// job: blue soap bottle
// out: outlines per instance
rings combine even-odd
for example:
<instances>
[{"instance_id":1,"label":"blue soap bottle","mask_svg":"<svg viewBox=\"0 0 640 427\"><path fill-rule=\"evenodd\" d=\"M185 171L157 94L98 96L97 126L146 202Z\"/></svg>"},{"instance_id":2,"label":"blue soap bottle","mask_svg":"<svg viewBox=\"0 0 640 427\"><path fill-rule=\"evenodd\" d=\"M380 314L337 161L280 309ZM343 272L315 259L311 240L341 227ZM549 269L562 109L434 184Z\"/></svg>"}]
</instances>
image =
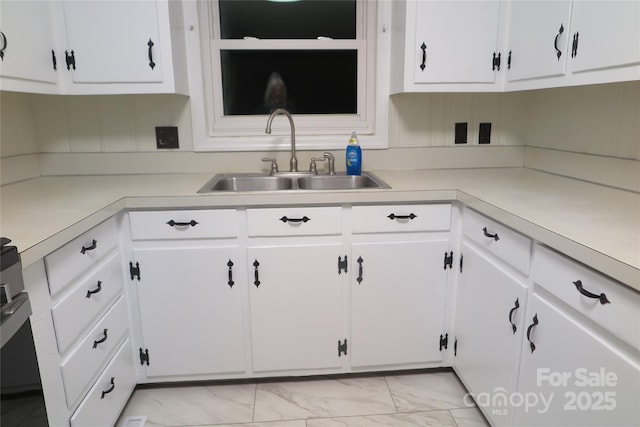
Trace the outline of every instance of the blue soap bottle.
<instances>
[{"instance_id":1,"label":"blue soap bottle","mask_svg":"<svg viewBox=\"0 0 640 427\"><path fill-rule=\"evenodd\" d=\"M348 144L346 148L346 171L347 175L361 175L362 163L362 153L361 148L358 142L357 136L355 131L353 131L349 140Z\"/></svg>"}]
</instances>

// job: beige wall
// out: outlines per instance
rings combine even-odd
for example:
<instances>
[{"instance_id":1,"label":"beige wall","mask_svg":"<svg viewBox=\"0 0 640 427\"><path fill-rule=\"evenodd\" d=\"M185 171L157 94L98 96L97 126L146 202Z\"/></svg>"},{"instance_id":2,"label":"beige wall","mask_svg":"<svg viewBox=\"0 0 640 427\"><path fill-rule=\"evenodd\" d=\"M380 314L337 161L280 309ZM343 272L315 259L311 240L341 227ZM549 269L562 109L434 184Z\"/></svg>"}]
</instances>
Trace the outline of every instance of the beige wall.
<instances>
[{"instance_id":1,"label":"beige wall","mask_svg":"<svg viewBox=\"0 0 640 427\"><path fill-rule=\"evenodd\" d=\"M390 155L376 152L376 157L385 157L395 164L384 164L394 169L403 167L403 156L415 156L416 149L453 146L454 122L469 123L469 145L477 145L478 123L487 121L492 123L492 146L527 146L612 157L640 160L640 82L621 83L509 93L463 93L401 94L390 97ZM193 159L200 158L199 164L216 158L215 153L193 153L188 97L176 95L65 96L35 95L1 92L0 156L4 160L18 157L37 158L37 153L159 153L155 146L155 126L178 126L180 137L180 153L173 153L187 171ZM237 157L241 161L256 155L249 152L223 155L226 163ZM162 152L164 161L171 157L173 152Z\"/></svg>"},{"instance_id":2,"label":"beige wall","mask_svg":"<svg viewBox=\"0 0 640 427\"><path fill-rule=\"evenodd\" d=\"M640 81L631 82L540 90L528 93L525 113L527 117L524 138L525 144L530 147L551 148L559 150L604 156L640 160Z\"/></svg>"}]
</instances>

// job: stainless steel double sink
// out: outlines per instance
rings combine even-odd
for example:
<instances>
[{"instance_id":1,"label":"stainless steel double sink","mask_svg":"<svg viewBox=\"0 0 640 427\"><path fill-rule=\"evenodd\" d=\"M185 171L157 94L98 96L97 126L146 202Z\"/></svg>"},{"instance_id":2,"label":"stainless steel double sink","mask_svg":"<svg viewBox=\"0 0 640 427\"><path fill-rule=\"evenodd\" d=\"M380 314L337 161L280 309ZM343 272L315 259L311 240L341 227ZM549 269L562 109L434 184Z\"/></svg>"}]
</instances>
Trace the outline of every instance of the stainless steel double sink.
<instances>
[{"instance_id":1,"label":"stainless steel double sink","mask_svg":"<svg viewBox=\"0 0 640 427\"><path fill-rule=\"evenodd\" d=\"M255 191L309 190L335 190L389 188L391 187L370 172L364 172L359 176L353 176L344 174L328 175L318 175L306 173L292 173L284 172L273 176L257 173L233 173L217 174L200 189L198 193Z\"/></svg>"}]
</instances>

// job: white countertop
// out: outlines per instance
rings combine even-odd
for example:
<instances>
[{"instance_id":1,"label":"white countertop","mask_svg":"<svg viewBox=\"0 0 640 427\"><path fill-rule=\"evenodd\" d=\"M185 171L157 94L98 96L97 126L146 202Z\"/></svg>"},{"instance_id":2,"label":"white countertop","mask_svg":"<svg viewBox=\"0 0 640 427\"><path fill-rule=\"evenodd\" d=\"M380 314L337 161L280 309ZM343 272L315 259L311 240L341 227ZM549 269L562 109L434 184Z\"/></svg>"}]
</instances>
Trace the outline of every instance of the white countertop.
<instances>
[{"instance_id":1,"label":"white countertop","mask_svg":"<svg viewBox=\"0 0 640 427\"><path fill-rule=\"evenodd\" d=\"M9 237L19 249L25 266L34 262L105 219L124 209L141 209L238 206L444 201L457 200L510 226L640 291L640 194L521 168L500 168L496 169L461 169L406 171L373 171L393 188L379 190L249 192L233 193L197 194L197 190L215 174L182 174L51 177L30 180L0 187L0 235Z\"/></svg>"}]
</instances>

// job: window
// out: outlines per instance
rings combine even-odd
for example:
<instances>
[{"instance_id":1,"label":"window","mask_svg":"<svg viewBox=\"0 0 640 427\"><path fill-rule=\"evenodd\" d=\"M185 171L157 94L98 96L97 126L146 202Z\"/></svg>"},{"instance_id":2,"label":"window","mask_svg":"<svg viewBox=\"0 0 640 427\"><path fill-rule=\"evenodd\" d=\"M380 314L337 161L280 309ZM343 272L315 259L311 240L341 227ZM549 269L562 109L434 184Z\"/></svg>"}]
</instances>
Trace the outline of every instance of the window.
<instances>
[{"instance_id":1,"label":"window","mask_svg":"<svg viewBox=\"0 0 640 427\"><path fill-rule=\"evenodd\" d=\"M194 141L195 150L243 150L287 148L264 134L267 115L276 108L285 108L293 114L299 148L329 149L343 146L351 131L355 130L363 137L375 135L378 130L376 124L376 13L379 6L372 0L309 0L287 1L259 0L218 0L197 2L200 27L200 53L203 66L201 80L195 86L191 78L192 105L200 96L204 106L201 111L206 131L202 141ZM273 135L279 134L278 128L288 135L288 121L275 120ZM202 94L195 93L201 88Z\"/></svg>"}]
</instances>

